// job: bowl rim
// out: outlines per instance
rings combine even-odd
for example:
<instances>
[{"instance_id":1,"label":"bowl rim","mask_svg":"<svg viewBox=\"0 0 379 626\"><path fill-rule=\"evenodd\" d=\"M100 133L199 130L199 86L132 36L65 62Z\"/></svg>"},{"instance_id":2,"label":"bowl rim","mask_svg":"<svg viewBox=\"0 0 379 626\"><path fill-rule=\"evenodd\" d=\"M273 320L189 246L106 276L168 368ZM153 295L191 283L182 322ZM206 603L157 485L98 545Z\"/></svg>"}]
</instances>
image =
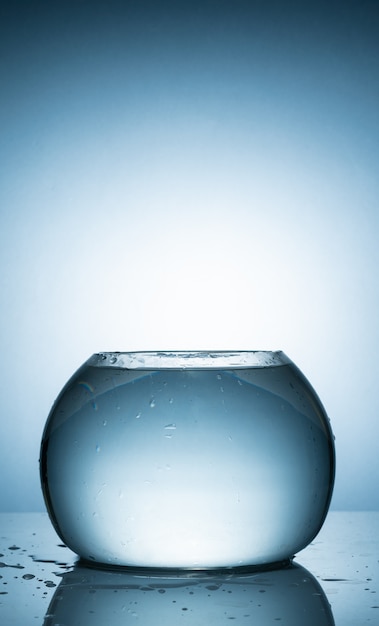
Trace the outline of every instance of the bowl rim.
<instances>
[{"instance_id":1,"label":"bowl rim","mask_svg":"<svg viewBox=\"0 0 379 626\"><path fill-rule=\"evenodd\" d=\"M173 350L165 350L163 351L101 352L95 353L87 360L87 365L98 367L108 367L137 370L176 369L223 369L275 367L291 363L290 359L280 350Z\"/></svg>"}]
</instances>

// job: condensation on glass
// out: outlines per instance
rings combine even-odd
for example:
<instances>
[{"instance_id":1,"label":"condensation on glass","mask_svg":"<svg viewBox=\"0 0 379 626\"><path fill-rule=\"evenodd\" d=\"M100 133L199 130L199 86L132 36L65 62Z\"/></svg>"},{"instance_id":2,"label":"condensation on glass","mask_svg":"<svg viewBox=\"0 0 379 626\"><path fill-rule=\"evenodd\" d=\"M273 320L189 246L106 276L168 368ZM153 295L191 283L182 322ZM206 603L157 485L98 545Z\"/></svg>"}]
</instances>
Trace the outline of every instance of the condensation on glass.
<instances>
[{"instance_id":1,"label":"condensation on glass","mask_svg":"<svg viewBox=\"0 0 379 626\"><path fill-rule=\"evenodd\" d=\"M148 352L95 354L75 373L62 390L49 415L42 438L40 466L42 487L49 515L61 539L74 551L89 562L115 566L203 569L248 566L264 567L287 562L316 536L326 516L334 484L335 457L333 437L328 417L316 393L299 370L283 352Z\"/></svg>"}]
</instances>

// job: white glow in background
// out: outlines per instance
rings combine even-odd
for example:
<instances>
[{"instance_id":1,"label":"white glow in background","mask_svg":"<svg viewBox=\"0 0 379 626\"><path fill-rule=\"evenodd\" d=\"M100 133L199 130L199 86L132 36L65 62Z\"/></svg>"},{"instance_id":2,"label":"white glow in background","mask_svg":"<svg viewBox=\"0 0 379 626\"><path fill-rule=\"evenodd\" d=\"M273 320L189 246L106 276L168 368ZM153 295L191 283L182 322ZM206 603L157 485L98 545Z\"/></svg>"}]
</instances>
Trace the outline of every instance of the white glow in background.
<instances>
[{"instance_id":1,"label":"white glow in background","mask_svg":"<svg viewBox=\"0 0 379 626\"><path fill-rule=\"evenodd\" d=\"M338 470L334 502L336 508L379 508L377 447L378 249L378 17L375 3L307 3L248 3L209 3L185 9L142 7L138 13L126 3L90 7L65 5L3 8L1 47L1 118L0 169L1 273L0 506L3 510L31 510L43 507L39 488L38 465L40 435L50 406L67 377L93 352L104 350L203 349L283 349L304 372L318 392L330 416L336 437Z\"/></svg>"}]
</instances>

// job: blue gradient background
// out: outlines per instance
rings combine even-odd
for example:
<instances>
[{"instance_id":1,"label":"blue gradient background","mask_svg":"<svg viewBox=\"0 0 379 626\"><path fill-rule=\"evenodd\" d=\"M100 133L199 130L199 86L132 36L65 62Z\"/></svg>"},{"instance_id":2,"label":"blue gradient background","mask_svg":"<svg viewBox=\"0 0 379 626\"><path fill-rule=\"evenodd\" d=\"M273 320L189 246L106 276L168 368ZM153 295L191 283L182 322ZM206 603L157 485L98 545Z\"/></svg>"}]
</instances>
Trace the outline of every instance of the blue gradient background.
<instances>
[{"instance_id":1,"label":"blue gradient background","mask_svg":"<svg viewBox=\"0 0 379 626\"><path fill-rule=\"evenodd\" d=\"M333 508L379 509L378 412L378 349L379 53L379 3L374 1L316 2L267 1L237 2L61 2L1 3L0 14L0 246L1 270L0 511L44 510L39 484L38 465L40 436L52 402L69 375L94 352L104 350L193 349L283 349L311 381L328 411L336 437L337 471Z\"/></svg>"}]
</instances>

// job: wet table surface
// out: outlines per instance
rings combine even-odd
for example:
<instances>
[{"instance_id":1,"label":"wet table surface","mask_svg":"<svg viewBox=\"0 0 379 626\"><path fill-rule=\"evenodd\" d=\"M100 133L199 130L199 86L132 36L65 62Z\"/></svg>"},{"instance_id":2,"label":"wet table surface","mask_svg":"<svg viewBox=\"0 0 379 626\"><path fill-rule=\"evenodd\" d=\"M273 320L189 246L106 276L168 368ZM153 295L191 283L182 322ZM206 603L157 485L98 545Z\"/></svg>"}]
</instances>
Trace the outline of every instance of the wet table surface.
<instances>
[{"instance_id":1,"label":"wet table surface","mask_svg":"<svg viewBox=\"0 0 379 626\"><path fill-rule=\"evenodd\" d=\"M379 512L347 512L331 511L322 529L311 545L299 553L290 567L266 572L240 572L236 573L208 572L187 573L132 571L110 571L85 567L74 553L64 546L55 533L45 513L0 514L0 624L6 626L42 625L47 626L112 626L138 624L149 626L160 622L166 626L176 625L207 626L227 624L295 626L354 626L366 624L379 626Z\"/></svg>"}]
</instances>

